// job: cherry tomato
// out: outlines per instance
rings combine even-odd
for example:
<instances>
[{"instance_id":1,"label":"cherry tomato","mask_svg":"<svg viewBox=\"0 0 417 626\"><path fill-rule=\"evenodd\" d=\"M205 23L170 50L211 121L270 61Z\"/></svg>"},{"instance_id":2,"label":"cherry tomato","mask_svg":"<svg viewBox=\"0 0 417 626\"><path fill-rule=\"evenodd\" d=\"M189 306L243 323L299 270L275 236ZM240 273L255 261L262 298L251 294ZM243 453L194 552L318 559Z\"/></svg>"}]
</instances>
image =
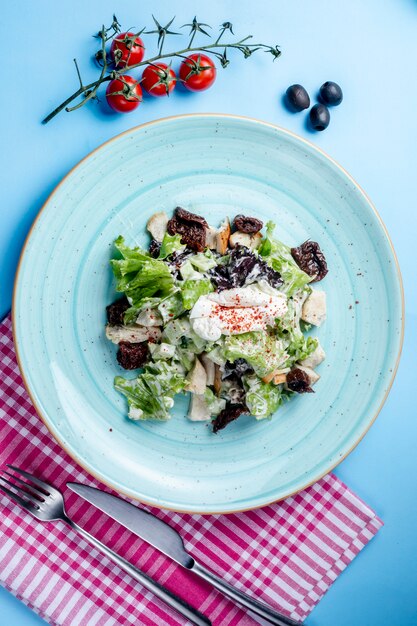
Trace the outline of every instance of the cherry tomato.
<instances>
[{"instance_id":1,"label":"cherry tomato","mask_svg":"<svg viewBox=\"0 0 417 626\"><path fill-rule=\"evenodd\" d=\"M209 88L214 83L216 76L216 68L213 61L206 55L199 53L195 53L190 55L181 63L179 73L180 78L187 89L191 91L201 91Z\"/></svg>"},{"instance_id":2,"label":"cherry tomato","mask_svg":"<svg viewBox=\"0 0 417 626\"><path fill-rule=\"evenodd\" d=\"M129 112L137 108L142 100L142 90L139 83L133 78L127 75L123 75L118 78L111 80L106 90L106 98L109 105L114 111L122 113Z\"/></svg>"},{"instance_id":3,"label":"cherry tomato","mask_svg":"<svg viewBox=\"0 0 417 626\"><path fill-rule=\"evenodd\" d=\"M141 84L144 89L150 94L157 97L169 95L176 85L176 76L174 71L164 63L156 63L158 64L148 65L143 72Z\"/></svg>"},{"instance_id":4,"label":"cherry tomato","mask_svg":"<svg viewBox=\"0 0 417 626\"><path fill-rule=\"evenodd\" d=\"M134 65L141 62L145 53L145 47L142 39L131 32L125 32L117 35L112 41L110 51L111 57L116 67L122 68Z\"/></svg>"}]
</instances>

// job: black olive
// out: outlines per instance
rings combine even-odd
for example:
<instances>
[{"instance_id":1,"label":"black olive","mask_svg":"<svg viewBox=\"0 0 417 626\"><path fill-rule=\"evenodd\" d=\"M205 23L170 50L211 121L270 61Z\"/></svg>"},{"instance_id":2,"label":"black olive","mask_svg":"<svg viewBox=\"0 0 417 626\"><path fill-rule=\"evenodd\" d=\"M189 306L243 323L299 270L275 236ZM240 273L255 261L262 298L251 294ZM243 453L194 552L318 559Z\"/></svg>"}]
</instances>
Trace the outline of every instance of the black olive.
<instances>
[{"instance_id":1,"label":"black olive","mask_svg":"<svg viewBox=\"0 0 417 626\"><path fill-rule=\"evenodd\" d=\"M303 86L299 84L294 84L289 87L286 92L287 99L287 103L290 109L294 111L299 112L310 107L310 98L307 92Z\"/></svg>"},{"instance_id":2,"label":"black olive","mask_svg":"<svg viewBox=\"0 0 417 626\"><path fill-rule=\"evenodd\" d=\"M327 81L320 87L319 94L319 101L328 106L337 106L342 102L343 98L343 93L341 87L336 83L331 81Z\"/></svg>"},{"instance_id":3,"label":"black olive","mask_svg":"<svg viewBox=\"0 0 417 626\"><path fill-rule=\"evenodd\" d=\"M330 120L330 114L328 109L325 105L321 104L315 104L311 109L309 115L310 123L313 129L319 131L323 131L328 127Z\"/></svg>"}]
</instances>

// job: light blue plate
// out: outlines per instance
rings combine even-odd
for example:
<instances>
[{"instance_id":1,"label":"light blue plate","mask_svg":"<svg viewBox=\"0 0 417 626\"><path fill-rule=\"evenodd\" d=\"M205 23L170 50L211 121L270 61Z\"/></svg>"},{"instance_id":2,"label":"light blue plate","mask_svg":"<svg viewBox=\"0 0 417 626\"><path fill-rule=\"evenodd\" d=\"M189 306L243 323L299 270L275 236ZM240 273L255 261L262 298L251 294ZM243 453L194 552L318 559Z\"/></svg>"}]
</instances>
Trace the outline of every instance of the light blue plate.
<instances>
[{"instance_id":1,"label":"light blue plate","mask_svg":"<svg viewBox=\"0 0 417 626\"><path fill-rule=\"evenodd\" d=\"M255 120L219 115L195 115L169 118L135 128L106 143L80 163L54 191L39 216L28 238L19 269L13 307L15 337L21 369L37 410L56 440L87 470L119 491L153 505L194 512L227 512L258 507L297 492L329 471L352 450L373 422L387 395L398 364L402 339L402 289L400 273L387 233L366 195L337 164L312 145L282 129ZM105 308L115 297L109 262L114 238L123 233L128 243L146 244L145 223L155 211L172 211L177 204L203 215L215 226L225 215L248 214L276 221L278 238L294 246L308 238L318 241L326 253L330 272L320 285L328 294L328 321L317 331L328 358L320 367L321 378L312 394L291 399L270 421L258 422L245 415L215 436L207 425L186 420L187 398L178 398L170 423L133 423L127 420L125 401L113 388L113 375L122 373L115 360L115 347L104 338Z\"/></svg>"}]
</instances>

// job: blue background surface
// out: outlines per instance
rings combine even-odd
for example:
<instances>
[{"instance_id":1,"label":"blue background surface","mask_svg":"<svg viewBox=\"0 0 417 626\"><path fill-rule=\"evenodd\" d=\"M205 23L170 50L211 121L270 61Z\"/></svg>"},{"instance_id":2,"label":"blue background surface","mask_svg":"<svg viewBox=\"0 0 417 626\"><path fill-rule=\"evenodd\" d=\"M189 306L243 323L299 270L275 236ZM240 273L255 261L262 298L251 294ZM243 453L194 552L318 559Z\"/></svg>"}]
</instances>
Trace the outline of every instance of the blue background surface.
<instances>
[{"instance_id":1,"label":"blue background surface","mask_svg":"<svg viewBox=\"0 0 417 626\"><path fill-rule=\"evenodd\" d=\"M164 23L176 13L179 25L191 20L196 10L195 3L185 0L179 3L126 0L118 9L114 0L73 0L67 3L22 0L2 6L2 48L10 58L7 87L0 102L2 142L0 176L2 196L0 207L0 316L9 310L15 268L24 237L47 196L66 172L91 150L119 132L143 122L164 116L197 111L233 113L252 116L282 125L314 141L346 167L373 199L390 233L399 258L405 285L407 312L407 327L403 356L393 389L379 418L359 447L338 467L336 473L383 518L386 525L340 577L306 622L312 626L413 626L417 624L417 458L416 449L417 423L414 406L417 299L415 272L417 222L415 200L417 114L417 0L352 0L348 3L341 0L287 1L214 0L199 11L198 18L215 25L225 20L233 21L237 34L253 33L261 41L281 44L283 55L275 64L262 54L245 61L239 58L220 74L213 89L196 96L177 91L169 100L146 100L135 113L119 117L109 114L102 105L93 105L71 114L62 114L47 126L40 125L41 118L78 86L71 59L76 55L87 78L94 75L94 66L89 60L95 45L90 36L115 12L124 26L150 25L152 11ZM330 79L341 83L345 93L344 103L332 112L331 126L321 135L307 131L305 114L290 115L281 105L282 94L290 83L301 82L313 95L322 82ZM43 622L6 591L0 590L0 624L6 626L34 626Z\"/></svg>"}]
</instances>

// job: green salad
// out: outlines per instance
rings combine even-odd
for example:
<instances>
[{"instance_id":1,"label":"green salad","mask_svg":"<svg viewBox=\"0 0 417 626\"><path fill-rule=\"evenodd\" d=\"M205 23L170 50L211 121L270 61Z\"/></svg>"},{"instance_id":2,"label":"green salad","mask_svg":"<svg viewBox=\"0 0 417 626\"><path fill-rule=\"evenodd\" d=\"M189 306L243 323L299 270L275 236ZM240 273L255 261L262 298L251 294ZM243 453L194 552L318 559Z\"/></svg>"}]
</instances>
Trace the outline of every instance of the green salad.
<instances>
[{"instance_id":1,"label":"green salad","mask_svg":"<svg viewBox=\"0 0 417 626\"><path fill-rule=\"evenodd\" d=\"M177 394L191 392L188 419L210 423L215 433L246 413L259 420L271 417L284 401L296 394L312 393L319 376L315 370L326 356L318 340L306 334L311 325L320 326L326 319L326 293L311 286L327 275L327 262L317 242L309 240L292 249L274 237L275 224L269 221L265 226L259 218L236 215L231 224L228 218L217 228L209 226L205 218L177 206L171 218L162 212L152 215L147 226L151 239L148 250L127 245L121 235L115 242L115 253L111 264L120 297L107 307L106 337L118 346L117 360L122 369L135 371L134 377L115 376L114 386L127 399L129 419L168 421Z\"/></svg>"}]
</instances>

